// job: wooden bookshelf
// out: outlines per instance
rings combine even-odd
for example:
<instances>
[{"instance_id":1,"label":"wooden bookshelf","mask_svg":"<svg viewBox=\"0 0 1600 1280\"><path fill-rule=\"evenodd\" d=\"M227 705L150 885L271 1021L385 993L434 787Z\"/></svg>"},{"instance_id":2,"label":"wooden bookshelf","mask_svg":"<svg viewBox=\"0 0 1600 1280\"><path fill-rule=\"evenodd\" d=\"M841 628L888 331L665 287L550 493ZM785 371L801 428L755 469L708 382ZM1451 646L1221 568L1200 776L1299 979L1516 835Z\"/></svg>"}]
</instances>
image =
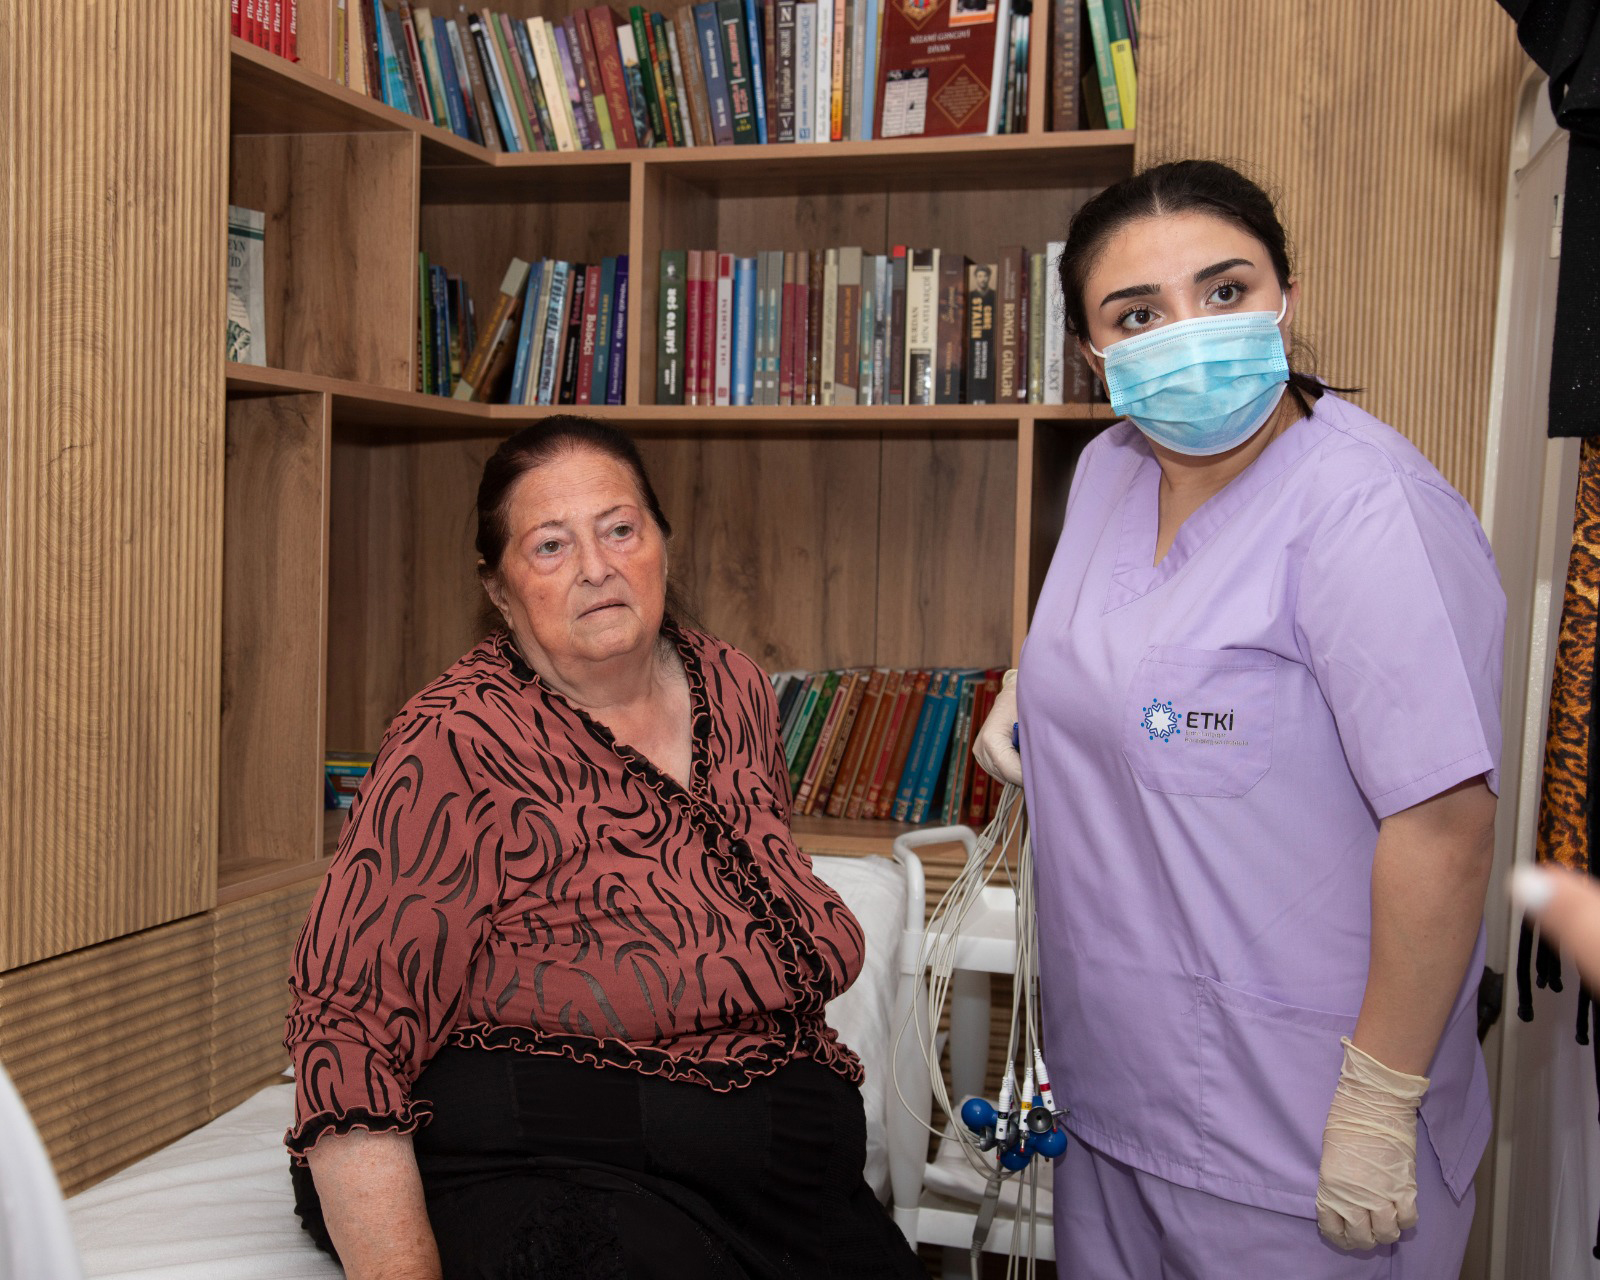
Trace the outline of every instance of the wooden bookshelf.
<instances>
[{"instance_id":1,"label":"wooden bookshelf","mask_svg":"<svg viewBox=\"0 0 1600 1280\"><path fill-rule=\"evenodd\" d=\"M662 248L809 249L853 242L880 253L898 243L941 244L978 257L1015 242L1042 249L1090 194L1132 169L1133 134L1102 131L821 144L517 154L494 153L333 83L316 34L301 65L232 39L230 198L267 211L267 340L274 368L229 365L221 884L229 895L320 873L344 817L320 809L324 750L371 750L401 704L481 635L481 593L473 568L471 503L483 461L509 431L557 410L464 403L414 392L417 250L464 278L477 300L493 297L508 258L631 256L625 404L592 410L635 433L677 534L673 564L705 624L772 669L862 665L987 665L1015 659L1058 525L1071 467L1084 443L1112 418L1103 404L714 408L654 405L656 268ZM810 852L885 853L903 824L798 818L796 837ZM1042 118L1046 40L1035 38L1033 121ZM315 26L328 15L312 2L301 15ZM562 12L513 0L512 12Z\"/></svg>"}]
</instances>

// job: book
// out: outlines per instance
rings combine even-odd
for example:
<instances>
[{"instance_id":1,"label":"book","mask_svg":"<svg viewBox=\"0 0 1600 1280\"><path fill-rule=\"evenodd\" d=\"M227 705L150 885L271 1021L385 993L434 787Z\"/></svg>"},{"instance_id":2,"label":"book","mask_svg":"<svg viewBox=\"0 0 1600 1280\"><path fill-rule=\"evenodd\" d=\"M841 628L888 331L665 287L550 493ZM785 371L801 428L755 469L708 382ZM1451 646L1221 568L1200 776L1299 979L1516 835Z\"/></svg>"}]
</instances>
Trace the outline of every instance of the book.
<instances>
[{"instance_id":1,"label":"book","mask_svg":"<svg viewBox=\"0 0 1600 1280\"><path fill-rule=\"evenodd\" d=\"M744 14L743 0L716 0L716 4L734 143L740 145L755 145L759 140L749 61L749 43Z\"/></svg>"},{"instance_id":2,"label":"book","mask_svg":"<svg viewBox=\"0 0 1600 1280\"><path fill-rule=\"evenodd\" d=\"M935 390L934 403L939 404L961 404L966 400L966 331L965 319L966 285L968 260L962 255L945 252L940 255L937 307Z\"/></svg>"},{"instance_id":3,"label":"book","mask_svg":"<svg viewBox=\"0 0 1600 1280\"><path fill-rule=\"evenodd\" d=\"M229 204L228 208L227 259L226 360L260 367L267 364L265 319L264 264L265 212Z\"/></svg>"},{"instance_id":4,"label":"book","mask_svg":"<svg viewBox=\"0 0 1600 1280\"><path fill-rule=\"evenodd\" d=\"M418 253L417 293L418 307L417 354L415 390L424 394L430 394L434 391L433 368L431 277L426 253Z\"/></svg>"},{"instance_id":5,"label":"book","mask_svg":"<svg viewBox=\"0 0 1600 1280\"><path fill-rule=\"evenodd\" d=\"M527 150L508 109L509 92L487 24L476 14L469 21L468 32L486 87L486 97L491 110L496 132L503 141L502 149L508 153Z\"/></svg>"},{"instance_id":6,"label":"book","mask_svg":"<svg viewBox=\"0 0 1600 1280\"><path fill-rule=\"evenodd\" d=\"M896 708L898 724L892 724L890 733L885 742L886 753L874 778L862 811L862 817L887 818L891 816L900 780L910 753L932 675L929 670L907 672L902 678L901 705Z\"/></svg>"},{"instance_id":7,"label":"book","mask_svg":"<svg viewBox=\"0 0 1600 1280\"><path fill-rule=\"evenodd\" d=\"M852 672L848 695L834 732L828 745L826 754L804 813L824 812L842 767L872 676L870 671Z\"/></svg>"},{"instance_id":8,"label":"book","mask_svg":"<svg viewBox=\"0 0 1600 1280\"><path fill-rule=\"evenodd\" d=\"M817 692L817 698L797 746L794 759L790 763L790 775L791 787L797 794L806 773L816 752L816 748L828 718L832 713L841 674L835 671L826 672L821 685Z\"/></svg>"},{"instance_id":9,"label":"book","mask_svg":"<svg viewBox=\"0 0 1600 1280\"><path fill-rule=\"evenodd\" d=\"M970 760L970 737L975 698L982 681L982 671L962 675L958 691L955 716L940 791L933 796L931 803L936 805L940 823L951 826L960 820Z\"/></svg>"},{"instance_id":10,"label":"book","mask_svg":"<svg viewBox=\"0 0 1600 1280\"><path fill-rule=\"evenodd\" d=\"M795 344L799 329L797 310L799 299L798 275L801 270L800 261L802 254L796 251L784 251L783 256L783 277L781 287L780 348L778 358L778 389L777 402L781 405L795 404L794 388L796 366Z\"/></svg>"},{"instance_id":11,"label":"book","mask_svg":"<svg viewBox=\"0 0 1600 1280\"><path fill-rule=\"evenodd\" d=\"M1028 311L1028 382L1027 403L1043 404L1045 310L1047 291L1044 279L1045 259L1043 253L1034 253L1029 255Z\"/></svg>"},{"instance_id":12,"label":"book","mask_svg":"<svg viewBox=\"0 0 1600 1280\"><path fill-rule=\"evenodd\" d=\"M518 336L516 342L512 381L507 402L514 404L528 403L527 391L530 381L530 371L536 358L534 336L537 325L536 318L539 294L543 283L544 261L540 260L531 264L525 289ZM536 379L536 371L531 375Z\"/></svg>"},{"instance_id":13,"label":"book","mask_svg":"<svg viewBox=\"0 0 1600 1280\"><path fill-rule=\"evenodd\" d=\"M826 255L825 251L813 251L809 256L807 287L805 378L805 394L802 403L809 405L821 405L821 342Z\"/></svg>"},{"instance_id":14,"label":"book","mask_svg":"<svg viewBox=\"0 0 1600 1280\"><path fill-rule=\"evenodd\" d=\"M824 794L818 802L828 817L844 817L879 715L886 681L891 673L886 667L872 669L864 690L859 709L854 719L849 741L843 753L834 778L825 781Z\"/></svg>"},{"instance_id":15,"label":"book","mask_svg":"<svg viewBox=\"0 0 1600 1280\"><path fill-rule=\"evenodd\" d=\"M775 125L771 140L778 143L796 142L797 109L797 93L796 0L776 0L773 39L773 64L769 69L773 82L773 119L769 121L769 130Z\"/></svg>"},{"instance_id":16,"label":"book","mask_svg":"<svg viewBox=\"0 0 1600 1280\"><path fill-rule=\"evenodd\" d=\"M1004 246L997 254L997 307L994 339L995 359L995 403L1014 403L1026 396L1025 343L1022 316L1026 262L1026 252L1021 246Z\"/></svg>"},{"instance_id":17,"label":"book","mask_svg":"<svg viewBox=\"0 0 1600 1280\"><path fill-rule=\"evenodd\" d=\"M673 145L693 146L692 122L687 101L687 94L683 86L681 58L676 47L675 31L671 22L660 14L651 14L651 21L668 109L673 123Z\"/></svg>"},{"instance_id":18,"label":"book","mask_svg":"<svg viewBox=\"0 0 1600 1280\"><path fill-rule=\"evenodd\" d=\"M1069 131L1081 128L1083 124L1079 108L1079 83L1082 73L1079 57L1079 16L1081 12L1081 0L1052 0L1050 23L1050 128L1055 131Z\"/></svg>"},{"instance_id":19,"label":"book","mask_svg":"<svg viewBox=\"0 0 1600 1280\"><path fill-rule=\"evenodd\" d=\"M836 5L843 0L818 0L816 11L816 50L814 60L813 94L815 110L812 141L821 143L831 140L833 65L833 48Z\"/></svg>"},{"instance_id":20,"label":"book","mask_svg":"<svg viewBox=\"0 0 1600 1280\"><path fill-rule=\"evenodd\" d=\"M625 74L617 41L616 18L608 5L597 5L586 11L604 94L607 100L613 137L618 148L635 148L640 144L635 130Z\"/></svg>"},{"instance_id":21,"label":"book","mask_svg":"<svg viewBox=\"0 0 1600 1280\"><path fill-rule=\"evenodd\" d=\"M1110 46L1110 34L1106 13L1106 0L1085 0L1093 52L1094 79L1098 89L1098 100L1104 112L1105 128L1122 129L1123 125Z\"/></svg>"},{"instance_id":22,"label":"book","mask_svg":"<svg viewBox=\"0 0 1600 1280\"><path fill-rule=\"evenodd\" d=\"M660 46L658 14L642 11L641 19L643 38L641 44L638 30L635 35L636 43L640 43L641 67L653 85L655 99L659 107L663 128L663 145L671 147L683 145L678 113L671 94L672 81L665 48Z\"/></svg>"},{"instance_id":23,"label":"book","mask_svg":"<svg viewBox=\"0 0 1600 1280\"><path fill-rule=\"evenodd\" d=\"M888 255L873 255L873 277L871 349L866 362L865 385L870 385L872 404L887 404L888 368L889 315L892 297L891 261Z\"/></svg>"},{"instance_id":24,"label":"book","mask_svg":"<svg viewBox=\"0 0 1600 1280\"><path fill-rule=\"evenodd\" d=\"M434 123L460 134L446 97L442 66L436 41L433 16L428 8L419 6L413 10L414 28L426 96Z\"/></svg>"},{"instance_id":25,"label":"book","mask_svg":"<svg viewBox=\"0 0 1600 1280\"><path fill-rule=\"evenodd\" d=\"M701 253L702 263L699 288L701 299L701 331L698 376L701 404L713 406L716 402L717 326L718 320L717 285L719 273L717 252L705 249Z\"/></svg>"},{"instance_id":26,"label":"book","mask_svg":"<svg viewBox=\"0 0 1600 1280\"><path fill-rule=\"evenodd\" d=\"M1105 13L1109 53L1120 112L1122 128L1130 130L1136 128L1136 74L1131 34L1124 0L1101 0Z\"/></svg>"},{"instance_id":27,"label":"book","mask_svg":"<svg viewBox=\"0 0 1600 1280\"><path fill-rule=\"evenodd\" d=\"M542 18L528 18L523 25L532 53L534 71L543 90L552 129L555 149L565 152L583 150L576 119L573 114L570 90L565 80L559 51L550 23Z\"/></svg>"},{"instance_id":28,"label":"book","mask_svg":"<svg viewBox=\"0 0 1600 1280\"><path fill-rule=\"evenodd\" d=\"M886 349L886 403L898 405L906 403L906 305L907 283L907 251L905 245L894 245L889 259L890 293L888 312L888 335Z\"/></svg>"},{"instance_id":29,"label":"book","mask_svg":"<svg viewBox=\"0 0 1600 1280\"><path fill-rule=\"evenodd\" d=\"M952 671L946 674L945 685L937 701L935 717L930 721L929 736L922 765L918 773L907 820L920 824L928 818L950 749L954 724L965 679L964 673Z\"/></svg>"},{"instance_id":30,"label":"book","mask_svg":"<svg viewBox=\"0 0 1600 1280\"><path fill-rule=\"evenodd\" d=\"M908 250L906 305L905 369L904 375L905 403L909 405L931 405L935 403L935 353L938 325L940 251L934 250Z\"/></svg>"},{"instance_id":31,"label":"book","mask_svg":"<svg viewBox=\"0 0 1600 1280\"><path fill-rule=\"evenodd\" d=\"M585 304L581 325L579 358L574 403L578 405L593 404L594 371L599 330L600 297L603 281L603 264L591 264L586 267Z\"/></svg>"},{"instance_id":32,"label":"book","mask_svg":"<svg viewBox=\"0 0 1600 1280\"><path fill-rule=\"evenodd\" d=\"M978 830L985 824L988 807L988 791L992 780L986 771L974 760L970 769L970 783L965 796L961 822ZM986 671L978 689L973 709L972 740L984 725L997 698L1004 673L1003 667Z\"/></svg>"},{"instance_id":33,"label":"book","mask_svg":"<svg viewBox=\"0 0 1600 1280\"><path fill-rule=\"evenodd\" d=\"M900 697L902 680L905 673L899 670L886 670L877 705L857 770L839 816L852 819L861 817L880 759L885 753L885 743L892 735L891 726L897 724L895 713Z\"/></svg>"},{"instance_id":34,"label":"book","mask_svg":"<svg viewBox=\"0 0 1600 1280\"><path fill-rule=\"evenodd\" d=\"M950 0L949 4L932 5L916 0L891 0L885 5L876 97L875 137L944 136L985 132L989 125L1000 0Z\"/></svg>"},{"instance_id":35,"label":"book","mask_svg":"<svg viewBox=\"0 0 1600 1280\"><path fill-rule=\"evenodd\" d=\"M568 23L572 21L570 15L560 23L544 21L552 46L555 51L558 71L565 94L565 105L572 127L578 150L593 150L601 148L597 120L593 115L592 104L585 101L582 86L581 55L573 47L575 24L569 28Z\"/></svg>"},{"instance_id":36,"label":"book","mask_svg":"<svg viewBox=\"0 0 1600 1280\"><path fill-rule=\"evenodd\" d=\"M740 257L735 260L731 362L731 405L746 406L753 404L755 321L757 294L757 257Z\"/></svg>"},{"instance_id":37,"label":"book","mask_svg":"<svg viewBox=\"0 0 1600 1280\"><path fill-rule=\"evenodd\" d=\"M635 40L631 22L622 20L616 28L616 38L632 115L635 134L640 148L649 148L658 145L658 139L651 126L644 74Z\"/></svg>"},{"instance_id":38,"label":"book","mask_svg":"<svg viewBox=\"0 0 1600 1280\"><path fill-rule=\"evenodd\" d=\"M609 385L609 367L615 298L617 259L607 255L602 259L597 316L592 347L593 358L589 404L606 405Z\"/></svg>"},{"instance_id":39,"label":"book","mask_svg":"<svg viewBox=\"0 0 1600 1280\"><path fill-rule=\"evenodd\" d=\"M996 38L993 43L989 83L991 88L985 132L991 135L1007 132L1010 120L1007 94L1014 94L1015 80L1012 74L1015 64L1013 56L1014 50L1012 0L998 0L994 18Z\"/></svg>"},{"instance_id":40,"label":"book","mask_svg":"<svg viewBox=\"0 0 1600 1280\"><path fill-rule=\"evenodd\" d=\"M612 120L608 97L587 11L580 10L568 18L569 28L569 42L575 38L578 46L574 53L582 69L580 75L580 89L584 96L585 107L598 137L600 149L618 149L617 137Z\"/></svg>"},{"instance_id":41,"label":"book","mask_svg":"<svg viewBox=\"0 0 1600 1280\"><path fill-rule=\"evenodd\" d=\"M758 144L765 144L769 141L766 96L766 60L756 0L744 0L744 31L748 60L752 106L754 111Z\"/></svg>"},{"instance_id":42,"label":"book","mask_svg":"<svg viewBox=\"0 0 1600 1280\"><path fill-rule=\"evenodd\" d=\"M573 265L557 259L550 274L550 285L542 319L543 329L542 351L537 388L537 404L550 405L555 404L560 370L561 343L565 335L568 307L570 303L570 276Z\"/></svg>"},{"instance_id":43,"label":"book","mask_svg":"<svg viewBox=\"0 0 1600 1280\"><path fill-rule=\"evenodd\" d=\"M559 112L565 90L558 84L547 85L541 80L533 50L530 23L503 18L512 77L521 88L527 115L524 127L533 149L547 151L558 149L555 136L552 107Z\"/></svg>"},{"instance_id":44,"label":"book","mask_svg":"<svg viewBox=\"0 0 1600 1280\"><path fill-rule=\"evenodd\" d=\"M839 251L836 247L825 250L822 286L820 352L820 405L831 405L835 403L835 383L837 370L838 312L838 273Z\"/></svg>"},{"instance_id":45,"label":"book","mask_svg":"<svg viewBox=\"0 0 1600 1280\"><path fill-rule=\"evenodd\" d=\"M829 120L827 138L833 142L846 139L846 101L848 78L851 0L834 0L832 11L832 58L828 82Z\"/></svg>"},{"instance_id":46,"label":"book","mask_svg":"<svg viewBox=\"0 0 1600 1280\"><path fill-rule=\"evenodd\" d=\"M825 673L813 672L806 679L792 707L783 729L783 741L786 767L792 773L807 725L821 694Z\"/></svg>"},{"instance_id":47,"label":"book","mask_svg":"<svg viewBox=\"0 0 1600 1280\"><path fill-rule=\"evenodd\" d=\"M687 94L694 145L709 146L715 143L705 74L702 65L700 39L696 23L694 4L684 4L673 15L675 57L681 60L683 86Z\"/></svg>"},{"instance_id":48,"label":"book","mask_svg":"<svg viewBox=\"0 0 1600 1280\"><path fill-rule=\"evenodd\" d=\"M656 404L679 405L685 403L684 371L685 363L684 327L686 307L687 252L681 250L662 250L660 257L660 274L658 284L658 338Z\"/></svg>"},{"instance_id":49,"label":"book","mask_svg":"<svg viewBox=\"0 0 1600 1280\"><path fill-rule=\"evenodd\" d=\"M837 405L853 405L859 402L860 318L862 283L862 250L858 247L841 247L838 251L836 342L833 375L833 403Z\"/></svg>"},{"instance_id":50,"label":"book","mask_svg":"<svg viewBox=\"0 0 1600 1280\"><path fill-rule=\"evenodd\" d=\"M973 263L968 268L966 305L967 315L967 369L966 404L992 404L998 401L995 355L996 267L994 263Z\"/></svg>"},{"instance_id":51,"label":"book","mask_svg":"<svg viewBox=\"0 0 1600 1280\"><path fill-rule=\"evenodd\" d=\"M949 675L948 671L941 670L931 673L926 695L923 701L893 802L892 815L895 821L909 821L920 778L927 768L934 723L940 718L945 686Z\"/></svg>"},{"instance_id":52,"label":"book","mask_svg":"<svg viewBox=\"0 0 1600 1280\"><path fill-rule=\"evenodd\" d=\"M733 403L733 355L735 318L734 295L735 260L733 254L719 253L717 259L714 365L714 404L727 407Z\"/></svg>"},{"instance_id":53,"label":"book","mask_svg":"<svg viewBox=\"0 0 1600 1280\"><path fill-rule=\"evenodd\" d=\"M1045 331L1043 345L1043 404L1059 405L1064 403L1064 365L1066 340L1063 296L1059 272L1060 258L1065 246L1062 241L1050 241L1047 246L1044 267L1045 299L1043 321Z\"/></svg>"},{"instance_id":54,"label":"book","mask_svg":"<svg viewBox=\"0 0 1600 1280\"><path fill-rule=\"evenodd\" d=\"M587 310L589 270L584 264L574 264L569 285L571 294L566 329L562 344L562 356L557 398L557 402L564 405L576 404L577 380L581 354L584 319Z\"/></svg>"},{"instance_id":55,"label":"book","mask_svg":"<svg viewBox=\"0 0 1600 1280\"><path fill-rule=\"evenodd\" d=\"M484 399L488 397L493 369L503 353L509 349L512 338L512 327L529 273L530 264L518 258L513 258L504 276L488 322L484 327L463 371L461 380L454 389L453 397L462 400Z\"/></svg>"},{"instance_id":56,"label":"book","mask_svg":"<svg viewBox=\"0 0 1600 1280\"><path fill-rule=\"evenodd\" d=\"M684 404L697 405L707 403L702 394L701 368L702 276L702 253L698 250L688 250L686 254L686 266L683 345L684 372L683 376Z\"/></svg>"},{"instance_id":57,"label":"book","mask_svg":"<svg viewBox=\"0 0 1600 1280\"><path fill-rule=\"evenodd\" d=\"M413 103L417 109L412 113L431 124L442 123L436 118L423 63L414 14L408 0L397 0L400 14L399 20L401 33L397 48L402 74L407 77Z\"/></svg>"},{"instance_id":58,"label":"book","mask_svg":"<svg viewBox=\"0 0 1600 1280\"><path fill-rule=\"evenodd\" d=\"M704 75L714 143L718 145L731 145L734 141L732 117L722 50L722 35L715 0L704 0L693 6L698 48Z\"/></svg>"},{"instance_id":59,"label":"book","mask_svg":"<svg viewBox=\"0 0 1600 1280\"><path fill-rule=\"evenodd\" d=\"M651 44L645 12L639 5L631 5L628 12L632 43L635 50L651 132L656 141L656 145L671 146L671 135L668 131L660 95L658 80L651 56Z\"/></svg>"},{"instance_id":60,"label":"book","mask_svg":"<svg viewBox=\"0 0 1600 1280\"><path fill-rule=\"evenodd\" d=\"M822 777L834 755L835 744L841 735L841 728L854 704L854 699L863 677L860 671L844 671L839 674L825 719L807 761L804 773L795 797L793 811L799 815L812 812L814 798Z\"/></svg>"},{"instance_id":61,"label":"book","mask_svg":"<svg viewBox=\"0 0 1600 1280\"><path fill-rule=\"evenodd\" d=\"M624 403L626 386L626 348L630 265L629 254L617 255L614 268L615 294L611 315L610 350L608 362L605 404L620 405Z\"/></svg>"},{"instance_id":62,"label":"book","mask_svg":"<svg viewBox=\"0 0 1600 1280\"><path fill-rule=\"evenodd\" d=\"M816 94L817 17L818 9L816 0L799 0L795 5L795 64L794 75L795 97L795 142L805 144L815 140Z\"/></svg>"}]
</instances>

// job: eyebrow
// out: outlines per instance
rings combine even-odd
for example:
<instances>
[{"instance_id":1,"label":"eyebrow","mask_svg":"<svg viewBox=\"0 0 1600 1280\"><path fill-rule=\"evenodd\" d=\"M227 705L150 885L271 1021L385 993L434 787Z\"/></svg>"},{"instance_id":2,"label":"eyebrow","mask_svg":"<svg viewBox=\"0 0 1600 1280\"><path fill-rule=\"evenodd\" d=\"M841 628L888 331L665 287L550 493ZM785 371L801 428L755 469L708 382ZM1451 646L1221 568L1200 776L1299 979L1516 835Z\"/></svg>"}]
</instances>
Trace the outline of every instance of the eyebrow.
<instances>
[{"instance_id":1,"label":"eyebrow","mask_svg":"<svg viewBox=\"0 0 1600 1280\"><path fill-rule=\"evenodd\" d=\"M595 522L603 521L614 514L636 504L630 503L620 503L597 514L594 518ZM567 528L568 521L559 519L551 519L543 522L535 526L531 532L538 532L548 528Z\"/></svg>"},{"instance_id":2,"label":"eyebrow","mask_svg":"<svg viewBox=\"0 0 1600 1280\"><path fill-rule=\"evenodd\" d=\"M1162 287L1156 284L1140 284L1111 292L1102 299L1100 306L1118 300L1159 295ZM1254 267L1253 263L1246 259L1234 258L1217 263L1197 271L1193 277L1193 283L1198 284L1223 272L1239 266Z\"/></svg>"}]
</instances>

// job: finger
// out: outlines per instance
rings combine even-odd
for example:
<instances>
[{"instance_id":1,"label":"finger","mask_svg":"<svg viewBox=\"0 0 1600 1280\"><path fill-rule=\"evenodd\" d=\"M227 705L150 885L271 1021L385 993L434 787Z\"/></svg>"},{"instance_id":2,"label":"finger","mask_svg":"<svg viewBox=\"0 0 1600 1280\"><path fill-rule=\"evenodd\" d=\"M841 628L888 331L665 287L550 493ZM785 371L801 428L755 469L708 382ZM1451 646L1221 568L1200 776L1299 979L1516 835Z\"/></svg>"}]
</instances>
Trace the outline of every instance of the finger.
<instances>
[{"instance_id":1,"label":"finger","mask_svg":"<svg viewBox=\"0 0 1600 1280\"><path fill-rule=\"evenodd\" d=\"M1557 867L1525 864L1514 871L1512 879L1512 897L1572 956L1578 968L1591 983L1600 982L1600 887L1588 877Z\"/></svg>"},{"instance_id":2,"label":"finger","mask_svg":"<svg viewBox=\"0 0 1600 1280\"><path fill-rule=\"evenodd\" d=\"M1375 1244L1385 1245L1395 1243L1399 1238L1401 1229L1398 1221L1396 1205L1391 1202L1374 1208L1371 1212L1371 1222Z\"/></svg>"},{"instance_id":3,"label":"finger","mask_svg":"<svg viewBox=\"0 0 1600 1280\"><path fill-rule=\"evenodd\" d=\"M1376 1239L1370 1214L1366 1210L1356 1209L1347 1217L1344 1235L1344 1247L1352 1251L1358 1251L1374 1248Z\"/></svg>"},{"instance_id":4,"label":"finger","mask_svg":"<svg viewBox=\"0 0 1600 1280\"><path fill-rule=\"evenodd\" d=\"M1345 1248L1344 1239L1345 1222L1340 1214L1319 1202L1317 1206L1317 1221L1319 1230L1324 1237L1340 1248Z\"/></svg>"},{"instance_id":5,"label":"finger","mask_svg":"<svg viewBox=\"0 0 1600 1280\"><path fill-rule=\"evenodd\" d=\"M1415 1186L1408 1187L1396 1203L1396 1213L1397 1225L1401 1231L1409 1230L1417 1225L1419 1219Z\"/></svg>"}]
</instances>

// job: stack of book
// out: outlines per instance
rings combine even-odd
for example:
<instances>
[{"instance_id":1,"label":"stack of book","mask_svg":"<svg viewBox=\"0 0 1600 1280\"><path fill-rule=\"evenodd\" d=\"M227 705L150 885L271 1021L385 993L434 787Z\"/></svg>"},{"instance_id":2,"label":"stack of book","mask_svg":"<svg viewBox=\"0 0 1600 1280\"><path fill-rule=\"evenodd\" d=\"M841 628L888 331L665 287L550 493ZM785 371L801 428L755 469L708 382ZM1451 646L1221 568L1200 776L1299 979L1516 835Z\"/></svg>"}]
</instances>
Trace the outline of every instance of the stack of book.
<instances>
[{"instance_id":1,"label":"stack of book","mask_svg":"<svg viewBox=\"0 0 1600 1280\"><path fill-rule=\"evenodd\" d=\"M700 405L1056 404L1089 402L1096 393L1093 380L1074 343L1068 344L1055 264L1062 246L1054 241L1043 254L1009 245L993 261L976 262L954 252L896 247L888 254L864 253L858 246L809 251L764 251L746 258L710 250L667 250L661 254L657 325L657 403Z\"/></svg>"},{"instance_id":2,"label":"stack of book","mask_svg":"<svg viewBox=\"0 0 1600 1280\"><path fill-rule=\"evenodd\" d=\"M625 15L602 3L561 18L518 18L492 10L437 12L407 0L335 0L334 76L357 90L488 148L512 152L597 150L639 147L818 142L1024 130L1030 0L953 0L945 7L901 9L887 0L700 0L663 15L634 4ZM263 5L286 0L240 0Z\"/></svg>"},{"instance_id":3,"label":"stack of book","mask_svg":"<svg viewBox=\"0 0 1600 1280\"><path fill-rule=\"evenodd\" d=\"M297 41L298 27L298 0L230 0L231 33L259 47L292 61L298 61Z\"/></svg>"},{"instance_id":4,"label":"stack of book","mask_svg":"<svg viewBox=\"0 0 1600 1280\"><path fill-rule=\"evenodd\" d=\"M901 669L873 668L781 673L773 677L793 798L792 814L984 826L994 809L1002 787L975 764L970 751L973 739L993 705L1004 669Z\"/></svg>"},{"instance_id":5,"label":"stack of book","mask_svg":"<svg viewBox=\"0 0 1600 1280\"><path fill-rule=\"evenodd\" d=\"M1140 0L1054 0L1050 49L1051 127L1056 130L1091 129L1134 129L1136 120Z\"/></svg>"},{"instance_id":6,"label":"stack of book","mask_svg":"<svg viewBox=\"0 0 1600 1280\"><path fill-rule=\"evenodd\" d=\"M419 253L418 356L416 390L429 394L451 397L460 379L464 365L476 342L475 315L465 282L429 260L427 253Z\"/></svg>"},{"instance_id":7,"label":"stack of book","mask_svg":"<svg viewBox=\"0 0 1600 1280\"><path fill-rule=\"evenodd\" d=\"M467 348L471 353L451 392L455 398L524 405L622 405L625 395L629 257L625 253L592 265L544 258L532 264L514 257L502 282L490 320Z\"/></svg>"}]
</instances>

